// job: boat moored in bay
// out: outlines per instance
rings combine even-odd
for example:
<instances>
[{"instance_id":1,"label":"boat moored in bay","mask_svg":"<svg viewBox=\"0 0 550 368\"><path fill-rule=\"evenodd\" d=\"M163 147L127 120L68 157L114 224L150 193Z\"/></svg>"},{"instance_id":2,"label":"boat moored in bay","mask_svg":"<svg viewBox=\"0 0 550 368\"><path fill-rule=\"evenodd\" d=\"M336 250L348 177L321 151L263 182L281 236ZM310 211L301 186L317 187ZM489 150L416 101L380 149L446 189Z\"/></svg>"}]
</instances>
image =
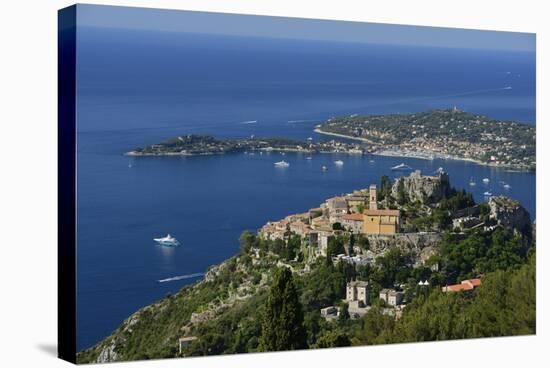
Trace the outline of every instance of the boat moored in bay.
<instances>
[{"instance_id":1,"label":"boat moored in bay","mask_svg":"<svg viewBox=\"0 0 550 368\"><path fill-rule=\"evenodd\" d=\"M404 163L402 163L391 168L392 171L407 171L412 170L412 167L409 166Z\"/></svg>"},{"instance_id":2,"label":"boat moored in bay","mask_svg":"<svg viewBox=\"0 0 550 368\"><path fill-rule=\"evenodd\" d=\"M172 247L181 245L180 244L179 241L174 237L173 237L169 234L167 234L167 236L159 238L154 238L153 240L159 244L159 245Z\"/></svg>"}]
</instances>

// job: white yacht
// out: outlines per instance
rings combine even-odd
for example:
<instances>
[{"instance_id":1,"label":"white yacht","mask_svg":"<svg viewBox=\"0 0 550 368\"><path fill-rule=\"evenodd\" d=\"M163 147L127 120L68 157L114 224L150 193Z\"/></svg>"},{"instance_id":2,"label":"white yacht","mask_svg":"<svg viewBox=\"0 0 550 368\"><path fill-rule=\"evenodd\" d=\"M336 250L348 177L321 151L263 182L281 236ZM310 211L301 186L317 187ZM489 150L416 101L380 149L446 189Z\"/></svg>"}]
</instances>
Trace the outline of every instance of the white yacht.
<instances>
[{"instance_id":1,"label":"white yacht","mask_svg":"<svg viewBox=\"0 0 550 368\"><path fill-rule=\"evenodd\" d=\"M412 170L412 167L409 166L404 163L402 163L400 164L395 166L390 169L393 171L405 171Z\"/></svg>"},{"instance_id":2,"label":"white yacht","mask_svg":"<svg viewBox=\"0 0 550 368\"><path fill-rule=\"evenodd\" d=\"M490 182L489 178L483 178L483 182L486 184Z\"/></svg>"},{"instance_id":3,"label":"white yacht","mask_svg":"<svg viewBox=\"0 0 550 368\"><path fill-rule=\"evenodd\" d=\"M277 167L284 168L286 168L290 166L290 164L289 163L283 160L284 161L280 161L273 164Z\"/></svg>"},{"instance_id":4,"label":"white yacht","mask_svg":"<svg viewBox=\"0 0 550 368\"><path fill-rule=\"evenodd\" d=\"M474 178L470 178L469 185L471 186L475 186L476 184L476 182L472 179Z\"/></svg>"},{"instance_id":5,"label":"white yacht","mask_svg":"<svg viewBox=\"0 0 550 368\"><path fill-rule=\"evenodd\" d=\"M323 170L321 171L327 171L328 170L327 166L323 165L321 169Z\"/></svg>"},{"instance_id":6,"label":"white yacht","mask_svg":"<svg viewBox=\"0 0 550 368\"><path fill-rule=\"evenodd\" d=\"M167 236L159 238L152 239L160 245L167 246L177 246L180 244L177 239L173 237L169 234L167 234Z\"/></svg>"},{"instance_id":7,"label":"white yacht","mask_svg":"<svg viewBox=\"0 0 550 368\"><path fill-rule=\"evenodd\" d=\"M487 191L483 193L485 197L486 196L488 197L493 195L492 194L490 191L489 191Z\"/></svg>"},{"instance_id":8,"label":"white yacht","mask_svg":"<svg viewBox=\"0 0 550 368\"><path fill-rule=\"evenodd\" d=\"M334 164L338 166L343 166L344 164L345 163L341 160L338 160L334 161Z\"/></svg>"}]
</instances>

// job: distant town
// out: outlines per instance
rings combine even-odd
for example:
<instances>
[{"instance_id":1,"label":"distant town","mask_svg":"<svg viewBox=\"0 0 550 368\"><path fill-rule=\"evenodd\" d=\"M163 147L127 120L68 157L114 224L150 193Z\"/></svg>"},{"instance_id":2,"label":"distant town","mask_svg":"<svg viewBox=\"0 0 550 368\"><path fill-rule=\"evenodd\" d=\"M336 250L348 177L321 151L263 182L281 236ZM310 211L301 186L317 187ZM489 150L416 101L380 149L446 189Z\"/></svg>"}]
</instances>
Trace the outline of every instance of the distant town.
<instances>
[{"instance_id":1,"label":"distant town","mask_svg":"<svg viewBox=\"0 0 550 368\"><path fill-rule=\"evenodd\" d=\"M413 157L428 159L437 158L459 159L473 161L481 164L520 170L536 170L536 126L510 121L499 121L480 115L465 112L455 107L451 109L435 110L411 114L369 115L365 116L356 114L344 117L335 117L318 126L315 131L321 134L327 134L339 137L359 140L368 146L368 152L386 155Z\"/></svg>"}]
</instances>

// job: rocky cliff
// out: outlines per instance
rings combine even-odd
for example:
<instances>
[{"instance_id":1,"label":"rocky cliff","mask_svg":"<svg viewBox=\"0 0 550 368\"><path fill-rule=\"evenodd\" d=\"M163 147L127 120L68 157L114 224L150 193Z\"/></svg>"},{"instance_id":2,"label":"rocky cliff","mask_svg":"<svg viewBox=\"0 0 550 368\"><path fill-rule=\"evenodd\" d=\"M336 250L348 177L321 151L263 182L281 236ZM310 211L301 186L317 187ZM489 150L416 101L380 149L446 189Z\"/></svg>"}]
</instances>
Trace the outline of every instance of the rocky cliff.
<instances>
[{"instance_id":1,"label":"rocky cliff","mask_svg":"<svg viewBox=\"0 0 550 368\"><path fill-rule=\"evenodd\" d=\"M507 197L501 196L496 196L489 199L488 203L490 210L489 218L497 222L497 224L515 229L523 233L530 231L531 225L530 215L524 207L517 201Z\"/></svg>"},{"instance_id":2,"label":"rocky cliff","mask_svg":"<svg viewBox=\"0 0 550 368\"><path fill-rule=\"evenodd\" d=\"M404 233L392 235L368 235L369 251L376 256L380 256L390 249L399 248L405 254L412 258L415 263L422 264L431 256L437 253L442 239L441 233ZM355 250L361 253L367 253L357 247Z\"/></svg>"},{"instance_id":3,"label":"rocky cliff","mask_svg":"<svg viewBox=\"0 0 550 368\"><path fill-rule=\"evenodd\" d=\"M435 176L423 176L418 169L407 177L403 177L396 181L392 187L392 197L397 198L401 186L410 201L419 201L424 204L428 204L435 203L448 196L451 188L450 189L449 177L447 173L441 171Z\"/></svg>"}]
</instances>

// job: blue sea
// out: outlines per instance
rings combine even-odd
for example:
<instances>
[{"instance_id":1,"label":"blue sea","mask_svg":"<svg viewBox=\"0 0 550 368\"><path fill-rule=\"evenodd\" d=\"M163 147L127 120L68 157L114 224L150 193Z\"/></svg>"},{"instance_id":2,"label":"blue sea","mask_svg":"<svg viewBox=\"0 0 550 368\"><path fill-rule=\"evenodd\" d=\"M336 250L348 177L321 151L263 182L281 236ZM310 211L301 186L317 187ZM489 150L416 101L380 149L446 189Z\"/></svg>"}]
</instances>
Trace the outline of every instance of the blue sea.
<instances>
[{"instance_id":1,"label":"blue sea","mask_svg":"<svg viewBox=\"0 0 550 368\"><path fill-rule=\"evenodd\" d=\"M77 350L91 346L109 334L134 311L200 279L200 273L238 252L238 236L244 229L258 229L266 222L317 206L326 198L377 183L382 175L396 176L389 168L403 162L430 175L440 167L449 172L452 185L472 191L479 202L485 190L519 199L535 220L535 173L502 170L459 161L366 156L315 155L311 161L296 153L284 156L291 166L282 170L272 165L283 158L280 154L260 155L235 154L203 157L125 157L124 152L180 134L209 134L219 137L276 136L318 140L331 139L313 133L314 126L333 116L355 114L403 113L456 106L461 109L499 119L535 123L535 53L325 42L79 27L77 51L78 138ZM183 244L177 248L156 247L152 239L170 233ZM474 188L467 185L471 177L478 183ZM344 161L342 168L334 165L336 158ZM323 164L330 169L326 172L320 171ZM491 179L488 184L481 183L484 177ZM512 186L507 191L500 181Z\"/></svg>"}]
</instances>

